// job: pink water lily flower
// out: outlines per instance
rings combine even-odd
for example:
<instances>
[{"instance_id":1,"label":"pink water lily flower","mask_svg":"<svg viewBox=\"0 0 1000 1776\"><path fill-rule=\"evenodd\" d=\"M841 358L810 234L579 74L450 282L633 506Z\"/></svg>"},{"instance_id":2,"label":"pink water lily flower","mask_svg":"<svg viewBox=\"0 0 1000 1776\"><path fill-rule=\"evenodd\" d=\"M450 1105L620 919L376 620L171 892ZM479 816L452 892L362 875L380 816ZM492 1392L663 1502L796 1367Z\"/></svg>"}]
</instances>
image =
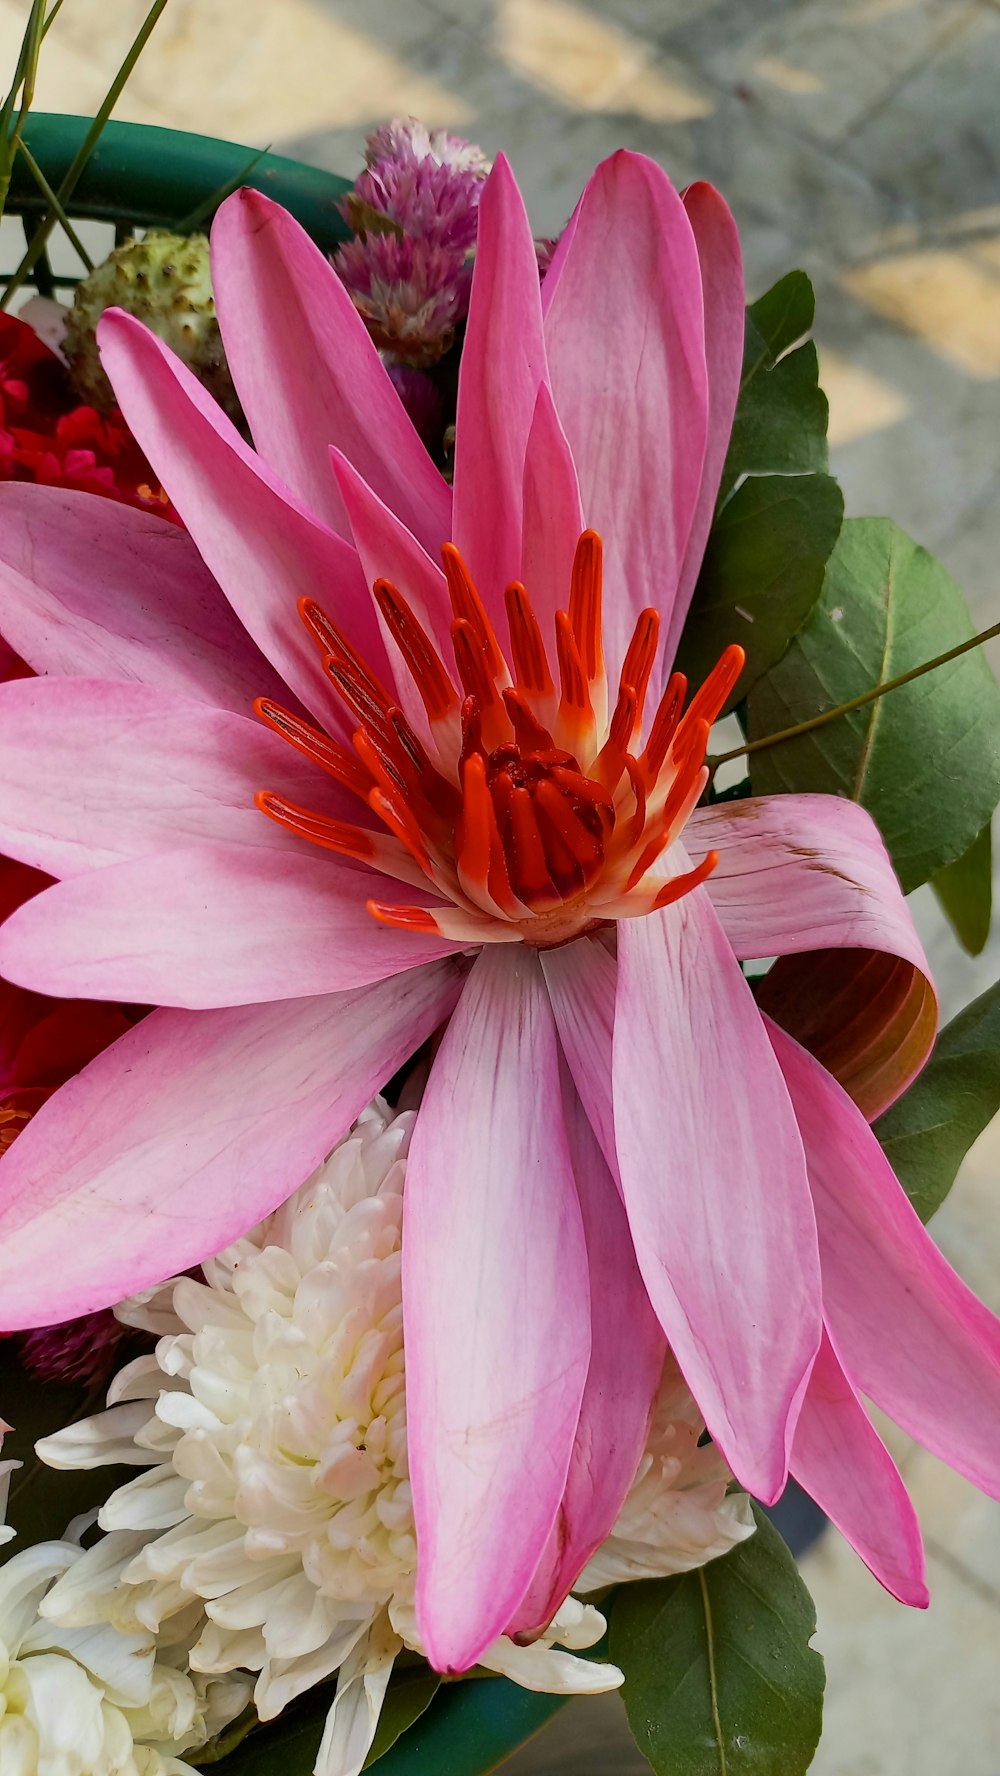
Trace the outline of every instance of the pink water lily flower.
<instances>
[{"instance_id":1,"label":"pink water lily flower","mask_svg":"<svg viewBox=\"0 0 1000 1776\"><path fill-rule=\"evenodd\" d=\"M39 990L159 1006L44 1106L2 1163L0 1319L12 1326L93 1309L217 1251L292 1193L390 1074L446 1021L413 1136L406 1190L404 1303L421 1639L438 1668L463 1669L503 1630L528 1634L546 1621L614 1520L636 1468L668 1338L714 1437L742 1482L766 1500L779 1494L790 1464L898 1596L926 1601L919 1533L899 1477L858 1396L864 1393L987 1490L1000 1494L1000 1328L948 1268L909 1206L865 1120L899 1092L927 1056L936 1014L924 958L878 833L861 808L831 798L789 796L700 808L708 727L740 672L739 636L694 697L665 673L683 623L712 516L740 378L744 302L736 228L717 192L697 184L680 197L650 160L620 153L593 175L540 291L532 233L510 169L500 160L486 187L459 393L453 493L429 461L336 274L289 216L253 191L229 199L213 229L213 273L228 358L257 453L153 334L119 313L102 321L103 357L125 415L188 528L54 489L5 488L0 529L4 632L41 677L0 691L0 844L60 880L12 917L0 936L2 971ZM739 962L778 956L756 1000Z\"/></svg>"}]
</instances>

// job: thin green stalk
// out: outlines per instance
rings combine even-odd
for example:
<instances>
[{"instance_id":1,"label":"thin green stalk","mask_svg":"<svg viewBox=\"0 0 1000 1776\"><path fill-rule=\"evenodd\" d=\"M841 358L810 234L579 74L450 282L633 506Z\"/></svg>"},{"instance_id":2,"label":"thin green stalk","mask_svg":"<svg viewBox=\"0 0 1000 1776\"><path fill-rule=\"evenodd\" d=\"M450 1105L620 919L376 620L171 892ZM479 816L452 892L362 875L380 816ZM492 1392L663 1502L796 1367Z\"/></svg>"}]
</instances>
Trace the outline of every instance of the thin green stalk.
<instances>
[{"instance_id":1,"label":"thin green stalk","mask_svg":"<svg viewBox=\"0 0 1000 1776\"><path fill-rule=\"evenodd\" d=\"M44 173L25 143L20 141L19 150L42 193L88 272L94 269L92 260L78 236L57 195L53 191L45 177Z\"/></svg>"},{"instance_id":2,"label":"thin green stalk","mask_svg":"<svg viewBox=\"0 0 1000 1776\"><path fill-rule=\"evenodd\" d=\"M181 236L195 232L208 217L214 214L217 208L236 190L243 185L260 160L271 151L269 146L253 154L238 174L218 188L177 223L173 231Z\"/></svg>"},{"instance_id":3,"label":"thin green stalk","mask_svg":"<svg viewBox=\"0 0 1000 1776\"><path fill-rule=\"evenodd\" d=\"M132 44L56 194L60 204L65 208L96 146L105 125L152 31L167 4L167 0L155 0ZM58 219L54 211L50 210L35 232L20 263L9 281L0 301L0 309L7 307L14 295L34 268Z\"/></svg>"},{"instance_id":4,"label":"thin green stalk","mask_svg":"<svg viewBox=\"0 0 1000 1776\"><path fill-rule=\"evenodd\" d=\"M707 757L706 763L712 773L724 763L796 738L858 709L890 692L907 684L1000 635L1000 622L937 657L875 687L851 700L795 725L736 747L723 754Z\"/></svg>"},{"instance_id":5,"label":"thin green stalk","mask_svg":"<svg viewBox=\"0 0 1000 1776\"><path fill-rule=\"evenodd\" d=\"M31 10L19 54L14 80L0 112L0 216L5 207L14 161L27 115L33 98L39 50L44 31L44 0L33 0ZM17 121L12 131L11 119L19 91L21 100Z\"/></svg>"}]
</instances>

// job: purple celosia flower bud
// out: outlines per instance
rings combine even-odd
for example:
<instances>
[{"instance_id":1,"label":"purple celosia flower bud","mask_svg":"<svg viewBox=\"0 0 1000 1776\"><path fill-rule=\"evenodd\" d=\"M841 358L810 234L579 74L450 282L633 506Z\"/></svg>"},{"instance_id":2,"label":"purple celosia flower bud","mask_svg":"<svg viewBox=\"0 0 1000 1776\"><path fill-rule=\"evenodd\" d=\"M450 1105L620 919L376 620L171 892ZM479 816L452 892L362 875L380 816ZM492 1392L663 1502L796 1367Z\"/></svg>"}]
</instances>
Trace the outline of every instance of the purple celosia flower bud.
<instances>
[{"instance_id":1,"label":"purple celosia flower bud","mask_svg":"<svg viewBox=\"0 0 1000 1776\"><path fill-rule=\"evenodd\" d=\"M456 324L466 317L471 281L471 263L478 225L478 206L489 163L479 148L443 131L430 132L414 120L393 120L367 139L366 167L340 207L356 236L336 253L334 264L379 348L412 364L431 365L450 347Z\"/></svg>"},{"instance_id":2,"label":"purple celosia flower bud","mask_svg":"<svg viewBox=\"0 0 1000 1776\"><path fill-rule=\"evenodd\" d=\"M55 1326L35 1328L20 1335L20 1350L25 1365L32 1375L44 1383L96 1385L106 1380L120 1361L124 1341L134 1342L135 1335L131 1328L120 1323L109 1308Z\"/></svg>"},{"instance_id":3,"label":"purple celosia flower bud","mask_svg":"<svg viewBox=\"0 0 1000 1776\"><path fill-rule=\"evenodd\" d=\"M366 137L366 162L369 168L386 161L403 164L407 161L430 161L462 171L474 173L484 179L492 165L479 146L441 129L431 131L415 117L394 119Z\"/></svg>"},{"instance_id":4,"label":"purple celosia flower bud","mask_svg":"<svg viewBox=\"0 0 1000 1776\"><path fill-rule=\"evenodd\" d=\"M443 425L444 402L441 392L431 378L419 370L403 364L391 363L387 366L389 375L420 438L431 449L439 444Z\"/></svg>"},{"instance_id":5,"label":"purple celosia flower bud","mask_svg":"<svg viewBox=\"0 0 1000 1776\"><path fill-rule=\"evenodd\" d=\"M407 236L370 234L347 243L339 250L334 264L377 346L417 367L436 363L453 341L455 325L467 315L472 266L465 249Z\"/></svg>"}]
</instances>

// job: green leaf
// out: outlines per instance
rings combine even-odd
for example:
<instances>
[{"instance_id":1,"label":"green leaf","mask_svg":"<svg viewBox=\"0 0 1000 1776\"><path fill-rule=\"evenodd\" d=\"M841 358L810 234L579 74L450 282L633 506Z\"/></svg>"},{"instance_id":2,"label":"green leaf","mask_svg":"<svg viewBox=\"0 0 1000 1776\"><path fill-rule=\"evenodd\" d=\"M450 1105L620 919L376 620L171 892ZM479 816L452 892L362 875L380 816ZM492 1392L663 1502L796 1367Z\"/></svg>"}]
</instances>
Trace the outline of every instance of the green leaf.
<instances>
[{"instance_id":1,"label":"green leaf","mask_svg":"<svg viewBox=\"0 0 1000 1776\"><path fill-rule=\"evenodd\" d=\"M414 1716L412 1724L386 1749L374 1767L383 1776L487 1776L550 1720L568 1698L529 1692L499 1677L442 1683L431 1703ZM330 1683L309 1694L276 1721L256 1729L218 1767L227 1776L311 1776L335 1686Z\"/></svg>"},{"instance_id":2,"label":"green leaf","mask_svg":"<svg viewBox=\"0 0 1000 1776\"><path fill-rule=\"evenodd\" d=\"M744 356L744 384L758 366L762 353L766 355L766 364L772 364L811 331L815 316L815 295L809 276L803 270L794 270L786 274L747 310L748 332L752 329L760 345L755 353L746 346Z\"/></svg>"},{"instance_id":3,"label":"green leaf","mask_svg":"<svg viewBox=\"0 0 1000 1776\"><path fill-rule=\"evenodd\" d=\"M441 1678L424 1663L394 1670L382 1708L374 1741L365 1763L366 1768L382 1758L396 1741L428 1708L440 1686Z\"/></svg>"},{"instance_id":4,"label":"green leaf","mask_svg":"<svg viewBox=\"0 0 1000 1776\"><path fill-rule=\"evenodd\" d=\"M837 484L831 477L819 474L749 478L730 499L714 523L676 663L694 685L703 681L726 645L739 642L747 652L747 664L731 703L741 700L750 684L779 660L790 639L805 622L822 589L825 565L837 540L843 517L843 497Z\"/></svg>"},{"instance_id":5,"label":"green leaf","mask_svg":"<svg viewBox=\"0 0 1000 1776\"><path fill-rule=\"evenodd\" d=\"M626 1673L623 1697L633 1735L658 1776L802 1776L812 1761L821 1730L824 1671L822 1657L808 1645L817 1625L814 1606L784 1541L756 1506L757 1532L728 1555L684 1576L623 1587L616 1597L611 1623L611 1657Z\"/></svg>"},{"instance_id":6,"label":"green leaf","mask_svg":"<svg viewBox=\"0 0 1000 1776\"><path fill-rule=\"evenodd\" d=\"M724 504L741 475L800 474L825 471L828 461L827 442L828 402L818 383L818 362L815 346L810 342L790 350L812 327L815 303L811 282L803 272L791 272L747 310L743 373L734 424L720 489L720 506Z\"/></svg>"},{"instance_id":7,"label":"green leaf","mask_svg":"<svg viewBox=\"0 0 1000 1776\"><path fill-rule=\"evenodd\" d=\"M941 906L965 950L972 956L981 954L989 936L992 914L992 846L991 825L989 821L965 853L931 877L931 885Z\"/></svg>"},{"instance_id":8,"label":"green leaf","mask_svg":"<svg viewBox=\"0 0 1000 1776\"><path fill-rule=\"evenodd\" d=\"M927 1065L900 1099L872 1127L921 1219L926 1222L947 1196L967 1152L1000 1108L1000 981L965 1008L940 1033Z\"/></svg>"},{"instance_id":9,"label":"green leaf","mask_svg":"<svg viewBox=\"0 0 1000 1776\"><path fill-rule=\"evenodd\" d=\"M1000 796L1000 691L981 650L976 649L847 715L750 755L754 794L818 791L846 796L866 807L879 825L906 893L966 852L989 819ZM964 598L941 564L886 519L864 518L846 522L828 567L822 598L782 659L750 691L747 708L748 738L756 741L849 701L885 681L935 658L974 634Z\"/></svg>"}]
</instances>

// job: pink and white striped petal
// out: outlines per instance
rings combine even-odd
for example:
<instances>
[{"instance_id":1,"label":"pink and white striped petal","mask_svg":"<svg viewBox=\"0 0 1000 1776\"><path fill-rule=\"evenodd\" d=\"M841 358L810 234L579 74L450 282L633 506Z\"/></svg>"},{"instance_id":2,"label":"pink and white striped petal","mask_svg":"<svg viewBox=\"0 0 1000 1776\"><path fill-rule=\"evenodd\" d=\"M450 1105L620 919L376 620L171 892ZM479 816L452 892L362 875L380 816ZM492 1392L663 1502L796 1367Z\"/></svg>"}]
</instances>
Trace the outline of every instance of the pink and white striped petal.
<instances>
[{"instance_id":1,"label":"pink and white striped petal","mask_svg":"<svg viewBox=\"0 0 1000 1776\"><path fill-rule=\"evenodd\" d=\"M230 369L260 455L312 512L342 535L349 536L346 514L329 469L329 446L338 446L369 485L432 554L451 536L451 494L415 431L364 324L330 262L288 211L248 186L234 193L218 210L211 232L212 283Z\"/></svg>"},{"instance_id":2,"label":"pink and white striped petal","mask_svg":"<svg viewBox=\"0 0 1000 1776\"><path fill-rule=\"evenodd\" d=\"M443 1671L466 1670L512 1620L539 1564L563 1497L589 1367L591 1339L587 1247L561 1109L558 1045L537 957L523 947L484 950L475 963L433 1064L410 1145L404 1201L403 1282L409 1457L420 1559L416 1602L420 1636L432 1665Z\"/></svg>"},{"instance_id":3,"label":"pink and white striped petal","mask_svg":"<svg viewBox=\"0 0 1000 1776\"><path fill-rule=\"evenodd\" d=\"M170 521L88 493L12 482L0 487L0 598L4 638L36 672L59 677L80 676L147 683L223 708L246 714L258 694L288 699L285 683L250 638L186 533Z\"/></svg>"},{"instance_id":4,"label":"pink and white striped petal","mask_svg":"<svg viewBox=\"0 0 1000 1776\"><path fill-rule=\"evenodd\" d=\"M856 1387L926 1447L991 1496L1000 1498L1000 1322L959 1278L922 1225L867 1122L849 1096L813 1057L768 1020L768 1032L790 1091L806 1151L819 1234L825 1313L840 1355Z\"/></svg>"},{"instance_id":5,"label":"pink and white striped petal","mask_svg":"<svg viewBox=\"0 0 1000 1776\"><path fill-rule=\"evenodd\" d=\"M532 232L523 201L505 156L498 155L480 201L477 246L469 313L459 375L454 483L454 538L494 623L502 619L504 589L521 572L522 508L525 459L539 388L547 379L538 267Z\"/></svg>"},{"instance_id":6,"label":"pink and white striped petal","mask_svg":"<svg viewBox=\"0 0 1000 1776\"><path fill-rule=\"evenodd\" d=\"M592 1312L590 1365L565 1489L556 1524L536 1574L508 1633L530 1633L546 1626L594 1552L610 1536L643 1455L652 1409L663 1371L667 1345L640 1276L624 1208L576 1090L567 1077L563 1094L564 1117L587 1241Z\"/></svg>"},{"instance_id":7,"label":"pink and white striped petal","mask_svg":"<svg viewBox=\"0 0 1000 1776\"><path fill-rule=\"evenodd\" d=\"M43 1105L3 1159L4 1192L0 1208L0 1298L5 1329L47 1324L104 1307L216 1253L283 1202L318 1166L371 1097L453 1009L461 981L455 966L442 962L392 981L354 992L202 1013L155 1010Z\"/></svg>"},{"instance_id":8,"label":"pink and white striped petal","mask_svg":"<svg viewBox=\"0 0 1000 1776\"><path fill-rule=\"evenodd\" d=\"M329 817L366 823L367 809L261 723L143 683L37 678L0 685L0 843L8 854L60 878L132 858L205 841L302 851L307 843L265 817L254 804L255 792L273 788Z\"/></svg>"},{"instance_id":9,"label":"pink and white striped petal","mask_svg":"<svg viewBox=\"0 0 1000 1776\"><path fill-rule=\"evenodd\" d=\"M772 1502L784 1485L795 1422L821 1335L818 1245L802 1146L789 1097L752 997L705 890L697 889L659 913L619 924L618 975L613 1051L615 1137L624 1197L642 1275L655 1310L709 1429L741 1483L765 1502Z\"/></svg>"},{"instance_id":10,"label":"pink and white striped petal","mask_svg":"<svg viewBox=\"0 0 1000 1776\"><path fill-rule=\"evenodd\" d=\"M342 708L324 672L320 655L299 619L296 602L303 597L315 598L345 630L376 671L384 669L385 655L371 599L353 546L315 519L243 441L191 372L140 322L118 310L108 310L98 326L102 361L126 419L162 480L204 560L252 638L298 697L327 725L350 734Z\"/></svg>"},{"instance_id":11,"label":"pink and white striped petal","mask_svg":"<svg viewBox=\"0 0 1000 1776\"><path fill-rule=\"evenodd\" d=\"M796 1427L791 1460L791 1472L846 1538L872 1572L891 1594L911 1607L926 1608L929 1602L922 1537L916 1512L899 1471L873 1425L837 1355L826 1328Z\"/></svg>"},{"instance_id":12,"label":"pink and white striped petal","mask_svg":"<svg viewBox=\"0 0 1000 1776\"><path fill-rule=\"evenodd\" d=\"M695 236L680 197L654 161L622 151L601 164L587 183L545 312L545 342L555 404L576 464L585 522L602 533L605 544L605 638L609 677L614 683L640 611L652 605L670 623L700 495L705 459L709 411L701 273Z\"/></svg>"},{"instance_id":13,"label":"pink and white striped petal","mask_svg":"<svg viewBox=\"0 0 1000 1776\"><path fill-rule=\"evenodd\" d=\"M147 854L59 882L22 907L0 929L0 970L16 983L56 995L203 1009L345 991L411 970L462 948L433 930L397 931L372 918L365 905L369 896L389 905L413 902L413 888L320 852L218 842Z\"/></svg>"}]
</instances>

